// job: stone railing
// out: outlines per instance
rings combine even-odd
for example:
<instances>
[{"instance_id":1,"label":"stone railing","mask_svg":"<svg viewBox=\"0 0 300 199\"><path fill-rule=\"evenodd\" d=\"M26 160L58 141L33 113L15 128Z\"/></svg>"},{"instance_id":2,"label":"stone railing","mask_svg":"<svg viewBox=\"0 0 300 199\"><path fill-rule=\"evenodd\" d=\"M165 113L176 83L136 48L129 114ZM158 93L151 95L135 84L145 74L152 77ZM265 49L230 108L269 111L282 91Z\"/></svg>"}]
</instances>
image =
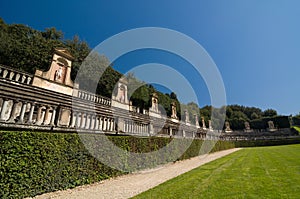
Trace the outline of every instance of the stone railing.
<instances>
[{"instance_id":1,"label":"stone railing","mask_svg":"<svg viewBox=\"0 0 300 199\"><path fill-rule=\"evenodd\" d=\"M97 95L93 93L81 90L78 90L78 96L76 96L80 99L81 99L94 102L100 104L107 106L111 106L111 99L98 95Z\"/></svg>"},{"instance_id":2,"label":"stone railing","mask_svg":"<svg viewBox=\"0 0 300 199\"><path fill-rule=\"evenodd\" d=\"M13 81L18 82L24 84L31 84L31 83L33 79L33 75L24 72L18 71L16 69L2 65L0 65L0 78L6 79L10 81Z\"/></svg>"}]
</instances>

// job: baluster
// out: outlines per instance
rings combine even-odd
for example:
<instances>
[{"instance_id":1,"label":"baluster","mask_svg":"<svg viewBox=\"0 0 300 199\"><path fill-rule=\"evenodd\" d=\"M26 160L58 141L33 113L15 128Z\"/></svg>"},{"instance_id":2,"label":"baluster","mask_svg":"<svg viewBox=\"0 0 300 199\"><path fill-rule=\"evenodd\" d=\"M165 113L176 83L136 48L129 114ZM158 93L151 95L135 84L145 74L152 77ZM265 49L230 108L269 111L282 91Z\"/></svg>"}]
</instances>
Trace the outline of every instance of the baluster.
<instances>
[{"instance_id":1,"label":"baluster","mask_svg":"<svg viewBox=\"0 0 300 199\"><path fill-rule=\"evenodd\" d=\"M39 106L37 112L37 116L35 124L37 125L41 125L43 120L43 116L42 112L44 108L44 106L40 104L37 106Z\"/></svg>"},{"instance_id":2,"label":"baluster","mask_svg":"<svg viewBox=\"0 0 300 199\"><path fill-rule=\"evenodd\" d=\"M96 114L95 119L95 130L99 130L99 118Z\"/></svg>"},{"instance_id":3,"label":"baluster","mask_svg":"<svg viewBox=\"0 0 300 199\"><path fill-rule=\"evenodd\" d=\"M13 80L12 79L15 73L12 71L10 71L9 78L9 80Z\"/></svg>"},{"instance_id":4,"label":"baluster","mask_svg":"<svg viewBox=\"0 0 300 199\"><path fill-rule=\"evenodd\" d=\"M44 117L42 124L45 125L49 125L50 121L51 123L51 118L48 116L50 116L50 112L51 108L52 107L48 106L47 105Z\"/></svg>"},{"instance_id":5,"label":"baluster","mask_svg":"<svg viewBox=\"0 0 300 199\"><path fill-rule=\"evenodd\" d=\"M24 83L26 79L26 77L27 76L23 75L22 74L21 83Z\"/></svg>"},{"instance_id":6,"label":"baluster","mask_svg":"<svg viewBox=\"0 0 300 199\"><path fill-rule=\"evenodd\" d=\"M103 130L103 117L100 117L100 121L99 119L100 125L99 124L100 130Z\"/></svg>"},{"instance_id":7,"label":"baluster","mask_svg":"<svg viewBox=\"0 0 300 199\"><path fill-rule=\"evenodd\" d=\"M22 105L20 116L20 117L17 123L22 124L24 123L24 118L27 106L27 102L23 102Z\"/></svg>"},{"instance_id":8,"label":"baluster","mask_svg":"<svg viewBox=\"0 0 300 199\"><path fill-rule=\"evenodd\" d=\"M85 126L86 119L85 115L87 115L85 113L81 113L81 124L80 128L82 128L82 130Z\"/></svg>"},{"instance_id":9,"label":"baluster","mask_svg":"<svg viewBox=\"0 0 300 199\"><path fill-rule=\"evenodd\" d=\"M7 78L6 77L8 73L8 70L4 69L2 76L3 78Z\"/></svg>"},{"instance_id":10,"label":"baluster","mask_svg":"<svg viewBox=\"0 0 300 199\"><path fill-rule=\"evenodd\" d=\"M17 108L19 104L18 105L19 101L15 100L13 100L13 105L9 120L7 121L10 123L15 123L16 114L17 112Z\"/></svg>"},{"instance_id":11,"label":"baluster","mask_svg":"<svg viewBox=\"0 0 300 199\"><path fill-rule=\"evenodd\" d=\"M27 123L30 124L32 124L33 120L32 122L33 116L33 115L35 107L35 103L34 101L31 105L30 109L29 116Z\"/></svg>"},{"instance_id":12,"label":"baluster","mask_svg":"<svg viewBox=\"0 0 300 199\"><path fill-rule=\"evenodd\" d=\"M6 121L5 116L6 118L6 114L8 114L7 108L9 101L8 99L4 98L3 99L1 111L0 117L0 121Z\"/></svg>"},{"instance_id":13,"label":"baluster","mask_svg":"<svg viewBox=\"0 0 300 199\"><path fill-rule=\"evenodd\" d=\"M72 111L71 120L70 127L73 128L75 127L77 114L75 111Z\"/></svg>"},{"instance_id":14,"label":"baluster","mask_svg":"<svg viewBox=\"0 0 300 199\"><path fill-rule=\"evenodd\" d=\"M15 81L17 81L18 82L21 76L18 72L15 77Z\"/></svg>"},{"instance_id":15,"label":"baluster","mask_svg":"<svg viewBox=\"0 0 300 199\"><path fill-rule=\"evenodd\" d=\"M83 128L88 129L90 128L90 124L91 116L89 113L86 113L85 127Z\"/></svg>"},{"instance_id":16,"label":"baluster","mask_svg":"<svg viewBox=\"0 0 300 199\"><path fill-rule=\"evenodd\" d=\"M30 84L32 78L28 76L27 79L27 80L26 84Z\"/></svg>"}]
</instances>

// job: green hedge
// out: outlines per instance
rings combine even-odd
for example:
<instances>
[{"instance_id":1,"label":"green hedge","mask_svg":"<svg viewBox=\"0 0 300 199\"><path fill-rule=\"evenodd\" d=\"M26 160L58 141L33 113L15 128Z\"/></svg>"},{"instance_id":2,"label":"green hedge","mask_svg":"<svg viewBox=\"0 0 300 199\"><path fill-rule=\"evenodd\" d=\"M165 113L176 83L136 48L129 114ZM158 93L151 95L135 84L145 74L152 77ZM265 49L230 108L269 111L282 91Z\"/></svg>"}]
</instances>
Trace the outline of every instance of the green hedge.
<instances>
[{"instance_id":1,"label":"green hedge","mask_svg":"<svg viewBox=\"0 0 300 199\"><path fill-rule=\"evenodd\" d=\"M120 175L125 173L106 166L90 155L89 151L85 147L81 139L78 134L34 132L18 132L0 131L0 188L0 198L21 198L40 194L57 190L65 189L102 180L113 176ZM110 140L120 147L129 151L142 154L142 153L164 149L167 144L173 141L174 145L165 152L164 157L152 159L150 158L143 160L144 164L130 165L126 165L127 170L132 171L154 166L179 159L184 159L199 155L199 151L203 141L199 140L194 140L186 151L182 151L184 147L189 141L188 139L156 138L158 137L140 138L128 136L109 136ZM100 141L104 136L90 134L87 138L91 140L90 145L97 150L105 150L106 148ZM212 151L216 151L235 147L233 143L220 141L216 143ZM124 153L123 159L126 161L131 157ZM181 153L183 154L178 158L175 156Z\"/></svg>"},{"instance_id":2,"label":"green hedge","mask_svg":"<svg viewBox=\"0 0 300 199\"><path fill-rule=\"evenodd\" d=\"M290 122L288 116L276 116L272 117L266 117L259 119L257 119L250 121L250 125L252 129L264 129L268 128L268 121L273 121L275 127L278 128L290 128Z\"/></svg>"},{"instance_id":3,"label":"green hedge","mask_svg":"<svg viewBox=\"0 0 300 199\"><path fill-rule=\"evenodd\" d=\"M284 139L268 140L252 140L234 141L235 147L250 147L267 146L283 145L294 144L300 144L300 138L296 138L288 139L282 138Z\"/></svg>"}]
</instances>

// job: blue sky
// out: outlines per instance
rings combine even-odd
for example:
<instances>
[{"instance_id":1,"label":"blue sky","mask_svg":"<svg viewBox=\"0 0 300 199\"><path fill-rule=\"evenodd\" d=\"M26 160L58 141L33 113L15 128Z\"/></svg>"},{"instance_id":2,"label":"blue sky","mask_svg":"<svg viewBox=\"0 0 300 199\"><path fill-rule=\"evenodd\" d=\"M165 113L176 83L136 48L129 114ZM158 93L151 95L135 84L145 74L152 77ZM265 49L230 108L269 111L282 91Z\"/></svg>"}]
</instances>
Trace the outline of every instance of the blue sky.
<instances>
[{"instance_id":1,"label":"blue sky","mask_svg":"<svg viewBox=\"0 0 300 199\"><path fill-rule=\"evenodd\" d=\"M201 44L210 55L218 67L223 79L227 95L227 103L258 107L263 109L274 108L281 114L295 114L300 112L300 94L299 90L300 80L300 1L258 0L244 1L240 0L216 1L154 1L95 1L21 1L11 0L0 2L0 15L6 23L17 23L26 24L31 27L39 30L43 30L48 27L54 27L63 31L66 38L70 38L76 34L82 39L88 42L90 46L94 47L104 40L113 35L129 29L149 26L169 28L184 33ZM184 61L166 53L160 53L148 51L142 52L130 53L115 63L116 68L123 72L138 64L156 62L171 65L185 65ZM201 77L197 77L199 104L202 106L210 103L208 91ZM186 76L193 75L193 71L187 72Z\"/></svg>"}]
</instances>

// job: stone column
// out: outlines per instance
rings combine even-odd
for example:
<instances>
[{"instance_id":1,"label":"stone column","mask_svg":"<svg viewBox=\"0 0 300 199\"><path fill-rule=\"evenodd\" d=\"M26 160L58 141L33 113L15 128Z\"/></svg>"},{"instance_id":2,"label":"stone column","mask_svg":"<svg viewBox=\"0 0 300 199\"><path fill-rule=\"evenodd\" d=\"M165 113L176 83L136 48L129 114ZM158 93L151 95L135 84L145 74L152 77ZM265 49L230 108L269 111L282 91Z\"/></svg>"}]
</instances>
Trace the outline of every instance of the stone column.
<instances>
[{"instance_id":1,"label":"stone column","mask_svg":"<svg viewBox=\"0 0 300 199\"><path fill-rule=\"evenodd\" d=\"M25 102L22 103L21 114L20 112L20 117L17 123L22 124L24 123L24 118L26 110L27 104L26 100Z\"/></svg>"},{"instance_id":2,"label":"stone column","mask_svg":"<svg viewBox=\"0 0 300 199\"><path fill-rule=\"evenodd\" d=\"M33 115L35 107L35 102L33 102L32 104L31 102L30 112L29 113L29 117L27 122L28 124L32 124L33 120L32 122L33 116Z\"/></svg>"}]
</instances>

